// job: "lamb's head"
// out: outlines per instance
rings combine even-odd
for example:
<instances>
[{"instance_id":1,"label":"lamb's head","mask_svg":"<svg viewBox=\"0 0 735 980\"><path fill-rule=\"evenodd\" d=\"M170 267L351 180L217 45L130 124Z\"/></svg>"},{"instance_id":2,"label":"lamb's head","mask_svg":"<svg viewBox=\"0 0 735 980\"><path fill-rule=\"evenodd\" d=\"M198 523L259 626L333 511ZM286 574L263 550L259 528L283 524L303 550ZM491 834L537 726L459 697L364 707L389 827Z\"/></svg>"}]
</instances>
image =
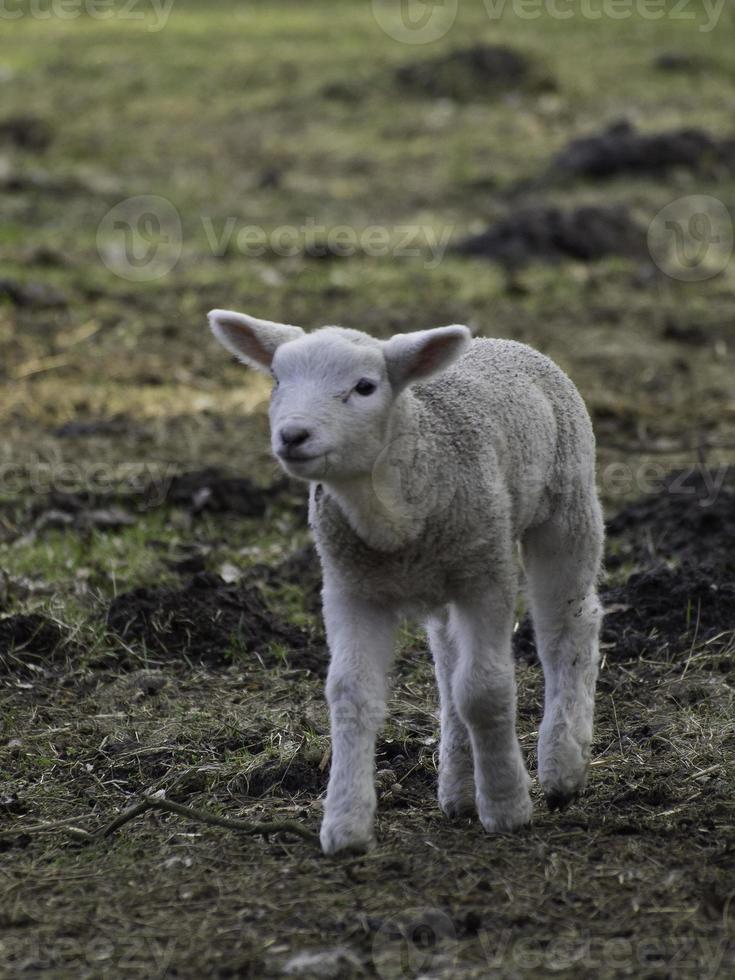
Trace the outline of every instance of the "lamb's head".
<instances>
[{"instance_id":1,"label":"lamb's head","mask_svg":"<svg viewBox=\"0 0 735 980\"><path fill-rule=\"evenodd\" d=\"M371 472L389 437L394 409L404 389L447 368L467 349L472 336L465 326L451 326L397 335L383 342L359 331L327 326L308 334L298 327L261 320L233 311L215 310L209 314L210 327L218 340L244 363L272 375L274 385L270 402L271 448L286 472L304 480L348 480Z\"/></svg>"}]
</instances>

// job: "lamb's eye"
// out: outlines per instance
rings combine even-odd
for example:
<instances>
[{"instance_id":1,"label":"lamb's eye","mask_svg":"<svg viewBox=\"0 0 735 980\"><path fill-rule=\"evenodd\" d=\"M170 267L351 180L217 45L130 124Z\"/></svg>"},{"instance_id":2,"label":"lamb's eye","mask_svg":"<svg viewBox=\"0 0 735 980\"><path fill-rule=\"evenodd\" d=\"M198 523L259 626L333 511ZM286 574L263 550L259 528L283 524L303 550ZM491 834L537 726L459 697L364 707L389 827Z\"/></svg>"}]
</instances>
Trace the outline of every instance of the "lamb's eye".
<instances>
[{"instance_id":1,"label":"lamb's eye","mask_svg":"<svg viewBox=\"0 0 735 980\"><path fill-rule=\"evenodd\" d=\"M275 374L272 371L271 373L274 388L279 386L279 381Z\"/></svg>"},{"instance_id":2,"label":"lamb's eye","mask_svg":"<svg viewBox=\"0 0 735 980\"><path fill-rule=\"evenodd\" d=\"M360 396L367 396L373 393L376 389L376 384L368 379L363 378L359 380L354 389Z\"/></svg>"}]
</instances>

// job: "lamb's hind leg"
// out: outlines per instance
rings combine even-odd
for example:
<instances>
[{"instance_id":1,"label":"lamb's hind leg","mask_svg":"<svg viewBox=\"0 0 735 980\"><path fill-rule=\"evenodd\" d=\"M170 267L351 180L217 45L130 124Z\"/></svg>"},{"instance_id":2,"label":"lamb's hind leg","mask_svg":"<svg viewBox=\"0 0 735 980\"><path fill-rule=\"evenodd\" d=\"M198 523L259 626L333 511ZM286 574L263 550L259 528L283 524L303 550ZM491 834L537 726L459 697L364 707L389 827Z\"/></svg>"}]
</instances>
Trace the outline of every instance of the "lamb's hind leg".
<instances>
[{"instance_id":1,"label":"lamb's hind leg","mask_svg":"<svg viewBox=\"0 0 735 980\"><path fill-rule=\"evenodd\" d=\"M467 727L472 745L478 814L485 829L491 833L513 830L529 822L532 814L528 777L516 733L516 687L511 645L514 597L495 587L482 596L454 603L451 608L450 627L461 655L452 678L452 695L459 715Z\"/></svg>"},{"instance_id":2,"label":"lamb's hind leg","mask_svg":"<svg viewBox=\"0 0 735 980\"><path fill-rule=\"evenodd\" d=\"M459 716L452 695L452 677L459 661L459 653L450 633L447 613L429 619L426 624L440 696L441 732L439 756L438 798L441 809L448 817L456 817L472 814L475 809L475 789L472 754L467 727Z\"/></svg>"},{"instance_id":3,"label":"lamb's hind leg","mask_svg":"<svg viewBox=\"0 0 735 980\"><path fill-rule=\"evenodd\" d=\"M567 526L558 517L526 533L522 545L523 557L528 579L528 591L538 650L545 676L545 703L543 720L539 730L538 763L539 780L551 808L564 807L585 785L592 737L595 690L599 660L598 637L602 613L596 590L601 558L603 531L602 519L596 497L591 497L575 508Z\"/></svg>"}]
</instances>

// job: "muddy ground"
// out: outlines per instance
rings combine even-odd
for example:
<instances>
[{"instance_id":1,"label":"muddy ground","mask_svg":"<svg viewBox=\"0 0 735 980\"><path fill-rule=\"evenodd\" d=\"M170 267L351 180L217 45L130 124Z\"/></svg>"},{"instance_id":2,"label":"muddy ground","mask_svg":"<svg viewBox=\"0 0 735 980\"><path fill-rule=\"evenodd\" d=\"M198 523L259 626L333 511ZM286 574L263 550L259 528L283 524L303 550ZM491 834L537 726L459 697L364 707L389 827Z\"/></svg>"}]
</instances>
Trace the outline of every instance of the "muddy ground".
<instances>
[{"instance_id":1,"label":"muddy ground","mask_svg":"<svg viewBox=\"0 0 735 980\"><path fill-rule=\"evenodd\" d=\"M735 784L732 773L735 727L735 276L721 211L690 223L712 199L734 215L735 60L725 21L710 32L681 19L618 19L487 17L486 4L461 4L453 29L432 45L395 42L377 4L310 2L176 2L165 25L119 17L5 19L0 54L0 699L0 978L347 977L731 977L735 971ZM551 355L573 376L591 411L599 444L598 480L609 529L601 593L606 607L595 741L588 790L569 810L549 814L535 785L535 823L521 834L489 838L473 821L448 822L436 807L437 701L425 639L410 623L401 633L390 716L378 745L378 848L367 857L324 859L307 833L259 836L159 808L140 813L105 838L93 834L150 796L229 820L291 821L315 834L329 769L329 732L322 690L328 657L319 612L319 568L308 540L304 492L281 477L268 451L267 383L227 358L205 331L205 312L216 305L306 325L343 323L378 335L453 322L468 322L479 334L525 341ZM532 775L544 686L522 600L515 633L520 739ZM387 233L388 253L369 247L375 226ZM257 255L247 249L252 227L267 236ZM661 250L667 220L684 238ZM275 232L284 226L298 228L292 249ZM345 247L344 225L359 237L358 248Z\"/></svg>"},{"instance_id":2,"label":"muddy ground","mask_svg":"<svg viewBox=\"0 0 735 980\"><path fill-rule=\"evenodd\" d=\"M305 976L508 976L597 971L633 976L728 975L735 962L728 922L735 852L729 758L733 748L735 590L732 557L735 479L728 473L714 502L702 482L680 473L658 492L624 507L609 523L603 655L593 767L586 796L563 813L548 814L538 793L535 825L517 836L485 837L474 821L450 823L436 810L436 699L424 640L410 632L403 637L389 724L378 746L379 847L366 858L324 860L311 842L283 835L261 840L171 814L145 814L101 842L78 840L145 795L164 790L168 799L226 817L287 817L316 832L328 771L327 721L320 693L327 655L314 599L319 567L309 546L277 564L256 564L235 584L210 571L178 572L180 583L123 592L109 603L92 646L50 615L15 613L0 619L0 669L6 713L2 837L7 897L2 920L7 975L278 976L288 964ZM520 697L519 729L530 767L541 708L541 675L528 622L521 618L516 635ZM287 620L268 590L300 589L300 626Z\"/></svg>"}]
</instances>

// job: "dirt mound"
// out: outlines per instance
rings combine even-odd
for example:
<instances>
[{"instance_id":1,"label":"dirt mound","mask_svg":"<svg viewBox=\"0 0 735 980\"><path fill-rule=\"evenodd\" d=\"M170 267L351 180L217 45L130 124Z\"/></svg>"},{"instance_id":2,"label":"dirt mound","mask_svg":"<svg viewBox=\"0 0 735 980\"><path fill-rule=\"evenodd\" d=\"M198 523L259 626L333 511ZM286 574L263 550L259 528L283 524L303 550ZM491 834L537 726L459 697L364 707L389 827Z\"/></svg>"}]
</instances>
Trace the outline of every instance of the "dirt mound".
<instances>
[{"instance_id":1,"label":"dirt mound","mask_svg":"<svg viewBox=\"0 0 735 980\"><path fill-rule=\"evenodd\" d=\"M267 489L260 488L244 477L228 476L215 467L198 470L175 476L170 483L165 496L165 503L184 508L195 514L204 512L213 513L233 513L248 517L261 517L265 512L269 497L278 495L283 489L282 483Z\"/></svg>"},{"instance_id":2,"label":"dirt mound","mask_svg":"<svg viewBox=\"0 0 735 980\"><path fill-rule=\"evenodd\" d=\"M248 796L258 798L266 796L293 796L304 793L313 798L326 788L328 772L321 770L317 764L312 764L298 755L288 760L275 759L264 764L245 776Z\"/></svg>"},{"instance_id":3,"label":"dirt mound","mask_svg":"<svg viewBox=\"0 0 735 980\"><path fill-rule=\"evenodd\" d=\"M655 57L652 63L654 68L660 71L676 73L697 73L704 70L707 66L706 60L678 52L670 51L664 52Z\"/></svg>"},{"instance_id":4,"label":"dirt mound","mask_svg":"<svg viewBox=\"0 0 735 980\"><path fill-rule=\"evenodd\" d=\"M272 566L261 564L254 566L250 571L250 575L253 579L263 581L269 586L276 587L285 584L299 586L303 592L305 609L316 616L321 615L321 600L322 574L318 556L312 544L308 544L295 552L278 565Z\"/></svg>"},{"instance_id":5,"label":"dirt mound","mask_svg":"<svg viewBox=\"0 0 735 980\"><path fill-rule=\"evenodd\" d=\"M117 597L110 605L107 617L108 628L126 641L168 659L181 657L215 666L227 664L243 650L267 664L282 663L284 658L272 648L279 646L290 666L307 668L318 673L325 672L327 655L313 646L308 635L302 630L280 621L267 606L258 590L250 586L227 584L217 575L202 573L193 577L184 589L140 587Z\"/></svg>"},{"instance_id":6,"label":"dirt mound","mask_svg":"<svg viewBox=\"0 0 735 980\"><path fill-rule=\"evenodd\" d=\"M60 624L38 613L24 615L15 615L0 619L0 675L30 676L64 662L71 653L78 652L70 642L67 634Z\"/></svg>"},{"instance_id":7,"label":"dirt mound","mask_svg":"<svg viewBox=\"0 0 735 980\"><path fill-rule=\"evenodd\" d=\"M458 49L447 54L401 66L396 70L396 82L405 90L418 95L435 98L446 98L458 101L469 101L518 90L538 91L551 90L555 87L551 78L540 71L525 55L505 46L479 44L466 48Z\"/></svg>"},{"instance_id":8,"label":"dirt mound","mask_svg":"<svg viewBox=\"0 0 735 980\"><path fill-rule=\"evenodd\" d=\"M171 506L186 510L195 517L204 514L230 514L252 518L264 517L269 505L275 503L306 512L304 489L285 478L265 488L256 485L246 477L232 476L214 467L185 473L169 478L163 476L138 489L130 489L124 485L110 493L54 491L30 504L29 515L36 531L48 527L68 527L78 530L96 529L113 530L135 523L135 515L158 507Z\"/></svg>"},{"instance_id":9,"label":"dirt mound","mask_svg":"<svg viewBox=\"0 0 735 980\"><path fill-rule=\"evenodd\" d=\"M508 267L518 267L532 261L558 262L568 258L589 263L610 254L636 258L645 255L645 233L630 217L623 207L586 206L567 211L551 206L538 206L520 209L494 225L485 232L459 242L454 249L457 254L484 257L498 262Z\"/></svg>"},{"instance_id":10,"label":"dirt mound","mask_svg":"<svg viewBox=\"0 0 735 980\"><path fill-rule=\"evenodd\" d=\"M24 308L45 309L64 308L68 306L68 299L60 290L50 284L43 282L26 282L22 283L14 279L3 277L0 281L0 300L7 299L15 306Z\"/></svg>"},{"instance_id":11,"label":"dirt mound","mask_svg":"<svg viewBox=\"0 0 735 980\"><path fill-rule=\"evenodd\" d=\"M735 466L721 471L699 469L673 472L666 477L660 490L626 507L608 522L608 536L616 545L617 552L608 558L608 568L616 568L624 559L643 564L657 563L673 559L711 567L718 576L735 576Z\"/></svg>"},{"instance_id":12,"label":"dirt mound","mask_svg":"<svg viewBox=\"0 0 735 980\"><path fill-rule=\"evenodd\" d=\"M49 124L39 117L27 115L19 115L0 120L0 144L10 144L21 149L37 152L45 151L53 140L53 132Z\"/></svg>"},{"instance_id":13,"label":"dirt mound","mask_svg":"<svg viewBox=\"0 0 735 980\"><path fill-rule=\"evenodd\" d=\"M629 122L623 121L613 125L600 134L573 140L553 159L550 170L553 175L580 177L605 178L625 174L660 175L674 168L680 167L699 172L723 165L735 168L735 139L719 140L701 129L681 129L652 134L639 133Z\"/></svg>"},{"instance_id":14,"label":"dirt mound","mask_svg":"<svg viewBox=\"0 0 735 980\"><path fill-rule=\"evenodd\" d=\"M643 654L671 651L684 658L693 644L721 638L720 642L709 645L712 653L725 649L735 630L735 583L724 580L709 567L686 563L676 569L661 565L632 574L624 584L601 592L600 596L605 612L601 637L608 660L616 662L639 658ZM531 619L526 614L513 636L513 648L516 659L531 662L536 659L537 654Z\"/></svg>"},{"instance_id":15,"label":"dirt mound","mask_svg":"<svg viewBox=\"0 0 735 980\"><path fill-rule=\"evenodd\" d=\"M637 659L643 652L671 648L680 654L696 643L722 638L711 646L712 652L727 646L735 629L735 468L718 470L692 469L671 472L662 482L661 489L627 506L608 522L608 555L605 563L610 572L631 561L640 567L622 584L600 592L606 612L602 634L610 660ZM535 660L536 651L531 620L526 615L513 636L515 657L526 660Z\"/></svg>"},{"instance_id":16,"label":"dirt mound","mask_svg":"<svg viewBox=\"0 0 735 980\"><path fill-rule=\"evenodd\" d=\"M636 658L645 652L670 647L682 652L696 640L703 642L735 629L735 583L722 581L708 568L687 563L676 570L661 565L630 576L625 585L607 591L601 596L607 611L601 636L604 642L614 644L611 657L618 659Z\"/></svg>"}]
</instances>

